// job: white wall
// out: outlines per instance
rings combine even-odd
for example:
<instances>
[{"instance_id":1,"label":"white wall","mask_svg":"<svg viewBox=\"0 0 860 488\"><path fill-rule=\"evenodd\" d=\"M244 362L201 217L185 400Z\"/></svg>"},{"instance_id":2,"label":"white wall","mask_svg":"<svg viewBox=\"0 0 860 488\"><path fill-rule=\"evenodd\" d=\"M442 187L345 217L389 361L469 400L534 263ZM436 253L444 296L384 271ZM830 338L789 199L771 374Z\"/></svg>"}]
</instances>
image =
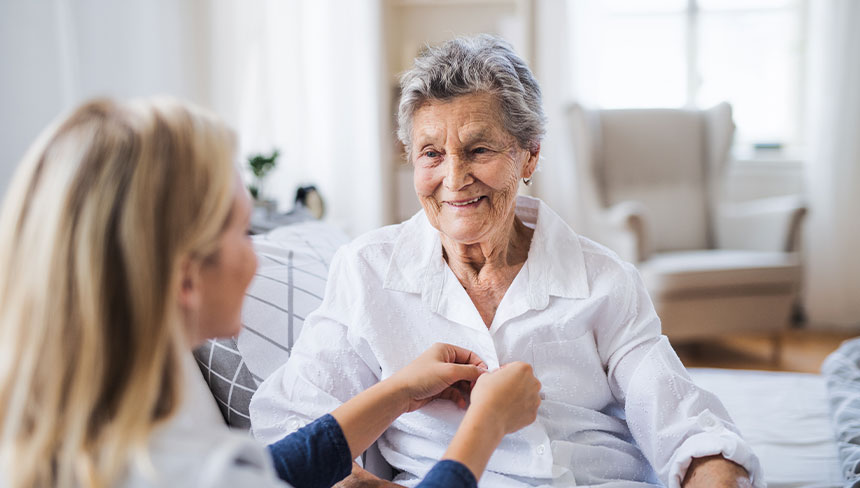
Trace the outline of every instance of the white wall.
<instances>
[{"instance_id":1,"label":"white wall","mask_svg":"<svg viewBox=\"0 0 860 488\"><path fill-rule=\"evenodd\" d=\"M42 1L13 0L0 2L0 193L4 192L15 167L30 143L64 106L60 66L60 46L53 3Z\"/></svg>"},{"instance_id":2,"label":"white wall","mask_svg":"<svg viewBox=\"0 0 860 488\"><path fill-rule=\"evenodd\" d=\"M208 36L208 11L205 1L147 0L76 0L70 16L72 42L76 44L73 54L78 60L76 76L77 89L76 98L82 99L105 94L123 97L168 94L186 98L201 104L208 104Z\"/></svg>"},{"instance_id":3,"label":"white wall","mask_svg":"<svg viewBox=\"0 0 860 488\"><path fill-rule=\"evenodd\" d=\"M165 94L186 98L204 105L209 105L208 77L208 24L205 0L176 1L172 0L4 0L0 5L0 139L0 193L4 192L14 170L26 149L44 127L57 116L88 98L103 95L126 97Z\"/></svg>"},{"instance_id":4,"label":"white wall","mask_svg":"<svg viewBox=\"0 0 860 488\"><path fill-rule=\"evenodd\" d=\"M0 161L0 193L4 192L9 179L25 150L41 129L62 112L93 96L106 95L125 97L164 93L186 98L221 111L221 115L234 123L240 118L235 108L212 99L224 96L223 92L237 89L234 82L223 75L213 76L222 58L233 60L248 54L229 52L229 35L212 31L212 14L220 11L217 7L243 8L227 1L189 0L4 0L0 5ZM775 171L759 166L735 166L743 171L732 171L729 191L742 200L761 190L769 194L801 186L802 171ZM405 60L421 42L432 41L429 31L406 34L403 29L422 24L409 15L426 13L426 6L413 9L393 8L388 26L388 59L392 75L405 68ZM469 17L478 18L479 9L462 8L457 18L467 26ZM405 172L402 192L412 200L411 174ZM513 14L512 3L501 7L491 21ZM547 168L564 163L553 158L542 163ZM553 79L544 79L547 92L553 91ZM412 213L417 205L397 214L401 218ZM541 63L536 62L536 68L544 78L553 78L540 71ZM219 58L210 60L211 52L220 52ZM379 89L387 92L393 88L386 85ZM386 114L396 109L386 106ZM495 30L493 24L484 30ZM546 156L553 152L547 146Z\"/></svg>"}]
</instances>

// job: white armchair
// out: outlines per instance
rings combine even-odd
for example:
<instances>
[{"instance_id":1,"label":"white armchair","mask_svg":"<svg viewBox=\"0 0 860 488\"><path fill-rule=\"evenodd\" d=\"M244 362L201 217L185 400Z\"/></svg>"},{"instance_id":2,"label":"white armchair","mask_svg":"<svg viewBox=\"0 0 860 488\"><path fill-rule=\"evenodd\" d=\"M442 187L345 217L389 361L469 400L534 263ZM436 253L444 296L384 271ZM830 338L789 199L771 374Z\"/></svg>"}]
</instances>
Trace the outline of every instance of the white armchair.
<instances>
[{"instance_id":1,"label":"white armchair","mask_svg":"<svg viewBox=\"0 0 860 488\"><path fill-rule=\"evenodd\" d=\"M727 159L734 132L730 105L723 103L707 110L657 109L588 110L575 103L568 111L579 186L586 209L586 234L604 244L638 266L663 324L663 331L674 343L740 332L767 333L778 339L778 332L787 326L800 285L801 267L797 251L801 223L806 210L801 198L790 196L727 204L720 201Z\"/></svg>"}]
</instances>

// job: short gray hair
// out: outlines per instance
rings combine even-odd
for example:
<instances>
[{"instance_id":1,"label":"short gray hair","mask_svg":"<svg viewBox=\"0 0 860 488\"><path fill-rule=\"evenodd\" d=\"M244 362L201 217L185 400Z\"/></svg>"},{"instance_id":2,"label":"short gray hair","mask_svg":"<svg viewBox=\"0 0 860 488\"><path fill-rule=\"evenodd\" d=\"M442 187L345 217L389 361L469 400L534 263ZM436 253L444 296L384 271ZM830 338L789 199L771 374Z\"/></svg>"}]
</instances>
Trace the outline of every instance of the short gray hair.
<instances>
[{"instance_id":1,"label":"short gray hair","mask_svg":"<svg viewBox=\"0 0 860 488\"><path fill-rule=\"evenodd\" d=\"M461 37L450 40L438 46L425 48L415 60L413 67L402 75L400 80L401 96L398 112L398 137L405 146L407 157L411 157L411 134L413 117L417 109L425 102L431 100L449 100L459 96L481 92L490 93L496 97L500 105L502 122L505 128L518 142L521 147L533 151L537 150L544 134L546 121L541 102L541 91L537 81L525 62L516 54L508 43L500 38L485 34L472 37Z\"/></svg>"}]
</instances>

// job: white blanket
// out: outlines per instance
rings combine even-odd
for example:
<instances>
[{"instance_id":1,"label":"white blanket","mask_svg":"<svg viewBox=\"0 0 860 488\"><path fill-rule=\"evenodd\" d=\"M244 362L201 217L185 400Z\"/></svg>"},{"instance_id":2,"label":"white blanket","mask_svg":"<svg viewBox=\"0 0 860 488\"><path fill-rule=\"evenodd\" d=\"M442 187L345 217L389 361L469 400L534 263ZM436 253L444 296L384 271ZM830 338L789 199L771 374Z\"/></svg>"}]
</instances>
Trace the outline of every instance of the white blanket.
<instances>
[{"instance_id":1,"label":"white blanket","mask_svg":"<svg viewBox=\"0 0 860 488\"><path fill-rule=\"evenodd\" d=\"M794 487L841 487L843 483L840 471L838 453L829 417L825 380L821 375L777 372L693 368L689 370L695 382L701 387L714 393L720 398L744 436L760 459L769 488Z\"/></svg>"}]
</instances>

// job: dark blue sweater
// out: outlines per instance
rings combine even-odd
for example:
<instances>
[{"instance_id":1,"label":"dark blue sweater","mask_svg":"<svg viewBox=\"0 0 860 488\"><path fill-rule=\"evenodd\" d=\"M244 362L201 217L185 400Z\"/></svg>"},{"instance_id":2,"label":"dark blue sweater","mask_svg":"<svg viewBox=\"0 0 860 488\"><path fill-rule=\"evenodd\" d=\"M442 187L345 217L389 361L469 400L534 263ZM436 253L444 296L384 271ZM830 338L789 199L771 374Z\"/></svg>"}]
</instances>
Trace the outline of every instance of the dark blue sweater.
<instances>
[{"instance_id":1,"label":"dark blue sweater","mask_svg":"<svg viewBox=\"0 0 860 488\"><path fill-rule=\"evenodd\" d=\"M352 469L352 462L350 450L341 428L332 415L327 414L268 447L273 458L275 467L280 478L296 488L329 488L350 474ZM418 487L423 488L477 488L477 481L469 469L459 462L448 460L437 462Z\"/></svg>"}]
</instances>

